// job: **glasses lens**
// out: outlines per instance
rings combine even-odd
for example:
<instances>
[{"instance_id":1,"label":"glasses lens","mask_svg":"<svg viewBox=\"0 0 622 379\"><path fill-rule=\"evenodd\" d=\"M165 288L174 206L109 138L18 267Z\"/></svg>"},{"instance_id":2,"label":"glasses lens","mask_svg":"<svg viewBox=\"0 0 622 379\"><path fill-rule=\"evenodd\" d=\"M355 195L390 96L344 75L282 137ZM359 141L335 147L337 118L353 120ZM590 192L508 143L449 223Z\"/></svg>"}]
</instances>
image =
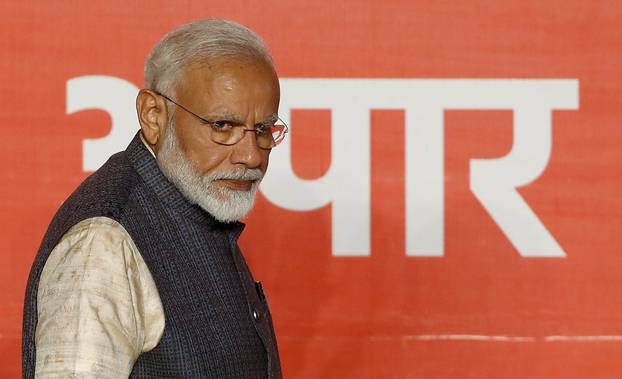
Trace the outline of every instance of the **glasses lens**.
<instances>
[{"instance_id":1,"label":"glasses lens","mask_svg":"<svg viewBox=\"0 0 622 379\"><path fill-rule=\"evenodd\" d=\"M266 149L270 149L274 147L276 145L271 133L267 132L268 133L257 133L257 143L260 148Z\"/></svg>"},{"instance_id":2,"label":"glasses lens","mask_svg":"<svg viewBox=\"0 0 622 379\"><path fill-rule=\"evenodd\" d=\"M282 141L286 127L283 125L276 124L271 127L269 132L265 133L257 133L257 140L258 146L265 149L269 149L274 147Z\"/></svg>"}]
</instances>

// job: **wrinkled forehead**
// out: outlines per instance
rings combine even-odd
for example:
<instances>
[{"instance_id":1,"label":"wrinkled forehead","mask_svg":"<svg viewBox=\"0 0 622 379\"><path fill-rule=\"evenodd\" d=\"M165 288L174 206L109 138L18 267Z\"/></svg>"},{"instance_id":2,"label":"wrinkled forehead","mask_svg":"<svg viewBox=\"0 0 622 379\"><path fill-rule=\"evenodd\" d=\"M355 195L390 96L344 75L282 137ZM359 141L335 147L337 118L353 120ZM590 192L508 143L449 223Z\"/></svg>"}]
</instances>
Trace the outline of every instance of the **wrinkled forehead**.
<instances>
[{"instance_id":1,"label":"wrinkled forehead","mask_svg":"<svg viewBox=\"0 0 622 379\"><path fill-rule=\"evenodd\" d=\"M279 88L278 79L276 72L272 64L263 59L240 56L230 56L196 62L189 64L182 68L179 83L181 86L194 85L209 85L216 81L221 81L225 79L243 80L247 81L264 83Z\"/></svg>"},{"instance_id":2,"label":"wrinkled forehead","mask_svg":"<svg viewBox=\"0 0 622 379\"><path fill-rule=\"evenodd\" d=\"M278 105L280 94L279 82L272 65L262 60L252 60L243 58L233 57L226 59L222 58L217 60L192 64L185 68L179 81L176 91L178 99L189 101L216 101L221 98L226 98L230 100L243 101L254 103L265 102Z\"/></svg>"}]
</instances>

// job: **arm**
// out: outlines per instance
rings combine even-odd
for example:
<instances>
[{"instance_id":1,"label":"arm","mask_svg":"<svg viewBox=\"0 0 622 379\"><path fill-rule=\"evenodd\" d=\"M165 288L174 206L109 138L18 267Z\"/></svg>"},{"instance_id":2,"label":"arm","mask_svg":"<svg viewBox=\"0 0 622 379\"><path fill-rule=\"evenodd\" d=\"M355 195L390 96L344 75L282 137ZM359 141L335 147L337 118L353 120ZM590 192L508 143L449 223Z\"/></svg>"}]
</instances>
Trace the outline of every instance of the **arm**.
<instances>
[{"instance_id":1,"label":"arm","mask_svg":"<svg viewBox=\"0 0 622 379\"><path fill-rule=\"evenodd\" d=\"M154 347L160 339L164 325L162 306L150 273L130 237L120 224L108 218L99 217L83 221L72 228L57 245L46 262L39 284L37 303L38 307L38 321L36 333L36 378L67 377L127 378L139 354Z\"/></svg>"}]
</instances>

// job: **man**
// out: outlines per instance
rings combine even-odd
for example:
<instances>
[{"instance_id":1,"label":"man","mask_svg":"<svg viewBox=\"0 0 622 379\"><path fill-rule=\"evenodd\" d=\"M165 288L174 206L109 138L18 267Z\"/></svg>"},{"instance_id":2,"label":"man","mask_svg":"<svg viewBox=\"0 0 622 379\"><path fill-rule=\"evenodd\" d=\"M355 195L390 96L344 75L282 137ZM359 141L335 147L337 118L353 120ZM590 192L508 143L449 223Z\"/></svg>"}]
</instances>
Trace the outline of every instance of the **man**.
<instances>
[{"instance_id":1,"label":"man","mask_svg":"<svg viewBox=\"0 0 622 379\"><path fill-rule=\"evenodd\" d=\"M65 202L52 221L33 266L26 294L23 333L23 376L28 377L237 378L281 377L280 362L269 311L260 283L255 283L235 242L244 227L238 221L252 208L257 188L267 168L270 152L287 130L278 124L279 84L271 58L261 38L243 26L223 20L204 20L185 25L165 36L150 53L145 65L145 88L139 92L136 102L140 131L125 151L115 155L86 181Z\"/></svg>"}]
</instances>

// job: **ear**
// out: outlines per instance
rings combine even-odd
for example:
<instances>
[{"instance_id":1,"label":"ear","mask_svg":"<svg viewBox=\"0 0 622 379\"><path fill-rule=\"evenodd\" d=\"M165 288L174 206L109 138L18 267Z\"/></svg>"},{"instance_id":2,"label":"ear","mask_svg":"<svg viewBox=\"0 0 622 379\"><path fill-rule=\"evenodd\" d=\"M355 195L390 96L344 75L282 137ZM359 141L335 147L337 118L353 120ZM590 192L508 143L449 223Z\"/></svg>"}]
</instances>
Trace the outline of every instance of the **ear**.
<instances>
[{"instance_id":1,"label":"ear","mask_svg":"<svg viewBox=\"0 0 622 379\"><path fill-rule=\"evenodd\" d=\"M143 136L148 143L154 148L162 138L168 122L168 112L165 99L154 91L145 89L141 89L138 94L136 100L136 105L137 113Z\"/></svg>"}]
</instances>

